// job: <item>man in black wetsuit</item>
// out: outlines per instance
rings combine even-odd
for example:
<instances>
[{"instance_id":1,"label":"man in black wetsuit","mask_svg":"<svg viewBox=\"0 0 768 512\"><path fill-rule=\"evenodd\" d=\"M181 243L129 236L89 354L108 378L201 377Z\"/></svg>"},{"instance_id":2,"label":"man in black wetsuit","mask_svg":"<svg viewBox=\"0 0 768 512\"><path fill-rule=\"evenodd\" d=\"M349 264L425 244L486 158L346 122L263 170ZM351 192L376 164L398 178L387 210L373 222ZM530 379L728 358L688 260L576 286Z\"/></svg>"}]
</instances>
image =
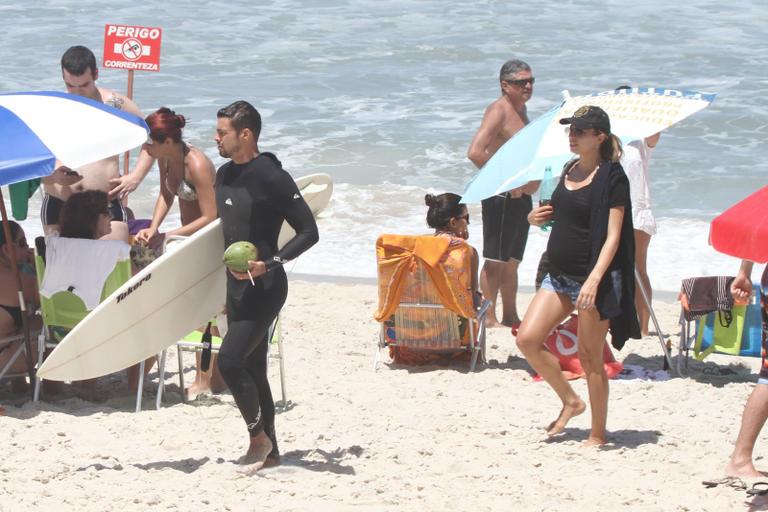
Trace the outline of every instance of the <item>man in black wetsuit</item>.
<instances>
[{"instance_id":1,"label":"man in black wetsuit","mask_svg":"<svg viewBox=\"0 0 768 512\"><path fill-rule=\"evenodd\" d=\"M304 252L318 241L318 230L313 216L291 176L282 169L280 161L271 153L261 153L258 148L261 120L259 112L246 101L237 101L218 111L215 139L220 155L231 160L219 168L216 178L215 191L217 207L224 233L225 247L237 241L249 241L258 248L258 261L249 261L250 274L228 271L227 276L227 300L228 330L221 347L218 360L219 369L231 392L246 423L250 438L249 448L241 463L256 465L255 469L280 462L274 425L275 407L267 377L268 329L279 313L287 297L287 279L283 264ZM277 246L279 232L285 220L297 233L280 251Z\"/></svg>"}]
</instances>

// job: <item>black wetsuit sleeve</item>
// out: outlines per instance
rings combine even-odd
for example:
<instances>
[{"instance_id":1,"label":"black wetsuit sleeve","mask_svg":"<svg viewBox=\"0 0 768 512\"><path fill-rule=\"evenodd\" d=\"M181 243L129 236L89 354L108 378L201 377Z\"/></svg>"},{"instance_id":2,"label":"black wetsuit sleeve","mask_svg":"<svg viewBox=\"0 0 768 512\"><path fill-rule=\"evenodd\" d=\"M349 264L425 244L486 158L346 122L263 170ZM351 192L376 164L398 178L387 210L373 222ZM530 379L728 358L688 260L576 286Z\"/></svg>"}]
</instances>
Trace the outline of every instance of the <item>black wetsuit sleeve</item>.
<instances>
[{"instance_id":1,"label":"black wetsuit sleeve","mask_svg":"<svg viewBox=\"0 0 768 512\"><path fill-rule=\"evenodd\" d=\"M301 195L294 181L287 172L280 172L275 178L272 183L271 197L276 210L281 214L296 233L294 237L268 261L265 261L267 272L297 257L316 243L319 239L317 224L309 207Z\"/></svg>"}]
</instances>

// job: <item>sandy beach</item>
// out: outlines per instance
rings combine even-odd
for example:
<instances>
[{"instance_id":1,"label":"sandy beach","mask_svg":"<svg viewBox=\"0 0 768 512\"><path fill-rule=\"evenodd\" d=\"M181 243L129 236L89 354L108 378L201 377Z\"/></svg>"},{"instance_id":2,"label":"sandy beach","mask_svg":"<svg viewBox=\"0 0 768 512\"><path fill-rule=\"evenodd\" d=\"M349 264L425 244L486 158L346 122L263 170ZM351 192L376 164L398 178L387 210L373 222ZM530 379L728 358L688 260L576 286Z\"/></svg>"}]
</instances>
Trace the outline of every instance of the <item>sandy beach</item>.
<instances>
[{"instance_id":1,"label":"sandy beach","mask_svg":"<svg viewBox=\"0 0 768 512\"><path fill-rule=\"evenodd\" d=\"M587 413L573 420L564 436L548 442L542 429L560 410L555 394L544 384L534 381L508 330L492 330L489 335L489 364L470 375L465 364L405 368L384 364L375 373L372 368L378 325L372 318L376 303L376 288L372 284L293 281L283 318L289 408L277 414L277 429L283 465L247 475L233 462L246 451L246 430L229 394L204 396L189 404L180 403L175 351L168 356L165 403L159 411L153 410L157 376L154 370L144 396L144 411L135 415L123 374L101 378L99 388L104 401L91 403L72 396L71 391L34 405L3 386L0 401L8 409L0 424L5 450L0 470L0 510L367 510L640 510L679 511L768 510L768 497L751 498L729 487L704 488L700 481L720 477L735 438L744 402L756 379L757 360L712 356L704 363L692 363L689 378L655 381L636 378L612 381L608 424L610 445L598 450L581 448L590 424ZM662 362L657 338L633 339L617 357L627 364L660 371ZM671 301L654 303L663 330L677 343L679 305ZM277 364L270 365L274 399L281 399ZM765 447L758 443L756 466L766 468ZM193 355L185 359L186 382L193 380ZM586 397L584 380L575 382L576 389ZM521 297L522 308L530 299L530 293Z\"/></svg>"}]
</instances>

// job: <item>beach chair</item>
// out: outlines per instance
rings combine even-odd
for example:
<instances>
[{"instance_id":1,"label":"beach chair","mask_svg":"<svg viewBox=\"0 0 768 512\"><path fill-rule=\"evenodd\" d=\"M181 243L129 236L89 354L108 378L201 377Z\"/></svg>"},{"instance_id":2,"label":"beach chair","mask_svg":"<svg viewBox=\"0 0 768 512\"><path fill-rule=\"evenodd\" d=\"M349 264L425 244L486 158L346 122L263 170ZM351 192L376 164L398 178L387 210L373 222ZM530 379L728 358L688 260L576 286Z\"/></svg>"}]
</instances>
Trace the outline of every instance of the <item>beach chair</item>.
<instances>
[{"instance_id":1,"label":"beach chair","mask_svg":"<svg viewBox=\"0 0 768 512\"><path fill-rule=\"evenodd\" d=\"M288 404L285 380L284 352L282 334L280 326L280 318L279 314L267 333L270 346L268 354L269 359L278 359L280 377L282 400L282 406L287 408ZM176 343L178 360L179 385L181 390L182 402L187 403L185 388L183 366L183 352L186 351L198 352L203 350L202 336L202 332L195 330ZM223 339L219 336L211 336L211 347L212 353L217 353L221 346ZM276 353L273 355L273 346L277 348ZM216 320L214 319L211 324L216 325Z\"/></svg>"},{"instance_id":2,"label":"beach chair","mask_svg":"<svg viewBox=\"0 0 768 512\"><path fill-rule=\"evenodd\" d=\"M71 291L65 290L54 293L49 297L40 294L40 310L42 315L43 327L38 337L38 367L42 364L46 348L55 348L68 332L90 313L83 300ZM116 263L114 268L105 280L101 295L101 301L109 296L131 277L131 261L127 258ZM35 241L35 262L38 284L41 288L45 275L46 268L45 253L45 238L37 237ZM41 378L35 377L34 402L39 400L41 385ZM136 412L140 411L141 396L143 392L143 379L138 386ZM144 368L143 360L140 364L140 375L143 376ZM103 243L97 240L86 241L94 244ZM87 261L83 261L83 265L88 265Z\"/></svg>"},{"instance_id":3,"label":"beach chair","mask_svg":"<svg viewBox=\"0 0 768 512\"><path fill-rule=\"evenodd\" d=\"M471 288L471 269L472 247L465 242L445 237L429 236L380 235L376 245L378 276L379 306L374 318L382 324L374 362L374 371L379 367L381 349L388 347L394 360L427 361L433 358L467 353L470 360L470 371L474 371L478 358L485 363L485 315L490 305L490 301L485 301L478 312L474 309Z\"/></svg>"}]
</instances>

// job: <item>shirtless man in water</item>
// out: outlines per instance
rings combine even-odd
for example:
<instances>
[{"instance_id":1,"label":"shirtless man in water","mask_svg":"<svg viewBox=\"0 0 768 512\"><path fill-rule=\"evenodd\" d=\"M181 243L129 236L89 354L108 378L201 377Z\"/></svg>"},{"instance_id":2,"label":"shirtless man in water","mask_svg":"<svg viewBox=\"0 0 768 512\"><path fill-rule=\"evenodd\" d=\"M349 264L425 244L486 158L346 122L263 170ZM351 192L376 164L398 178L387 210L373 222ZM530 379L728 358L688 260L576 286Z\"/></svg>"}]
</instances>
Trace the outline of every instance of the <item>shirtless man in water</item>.
<instances>
[{"instance_id":1,"label":"shirtless man in water","mask_svg":"<svg viewBox=\"0 0 768 512\"><path fill-rule=\"evenodd\" d=\"M482 201L483 242L483 254L485 261L480 278L480 284L483 295L493 303L486 320L487 327L512 326L514 335L521 321L516 306L516 297L518 285L518 269L526 246L529 227L527 216L532 208L531 196L538 188L540 181L532 181L523 186L486 199ZM526 105L532 94L534 79L529 65L519 60L510 60L503 65L500 72L501 97L487 107L480 126L470 145L467 156L480 169L503 144L529 123ZM496 313L496 300L500 291L503 304L502 321L498 321Z\"/></svg>"},{"instance_id":2,"label":"shirtless man in water","mask_svg":"<svg viewBox=\"0 0 768 512\"><path fill-rule=\"evenodd\" d=\"M132 173L121 177L119 173L119 155L113 156L81 167L75 171L57 163L57 167L53 173L42 180L45 195L42 205L41 216L45 234L58 230L58 217L64 202L72 193L87 190L102 190L110 195L111 233L103 238L128 240L127 213L119 200L135 189L148 172L155 161L144 148L142 149ZM143 117L137 105L130 99L111 90L97 87L95 82L98 78L98 71L94 54L85 46L73 46L64 53L61 60L62 76L68 93L85 97Z\"/></svg>"}]
</instances>

